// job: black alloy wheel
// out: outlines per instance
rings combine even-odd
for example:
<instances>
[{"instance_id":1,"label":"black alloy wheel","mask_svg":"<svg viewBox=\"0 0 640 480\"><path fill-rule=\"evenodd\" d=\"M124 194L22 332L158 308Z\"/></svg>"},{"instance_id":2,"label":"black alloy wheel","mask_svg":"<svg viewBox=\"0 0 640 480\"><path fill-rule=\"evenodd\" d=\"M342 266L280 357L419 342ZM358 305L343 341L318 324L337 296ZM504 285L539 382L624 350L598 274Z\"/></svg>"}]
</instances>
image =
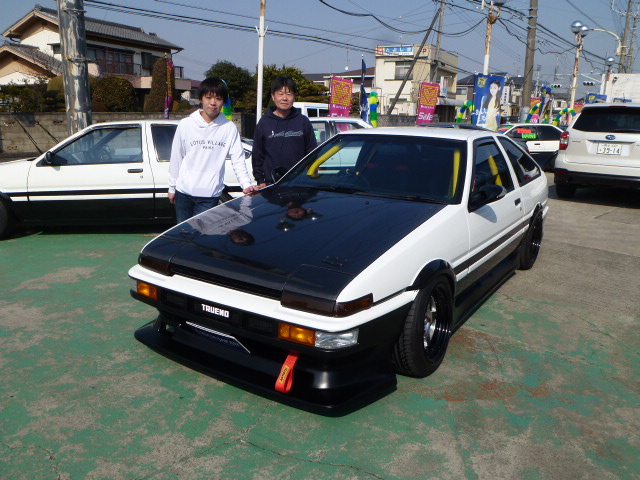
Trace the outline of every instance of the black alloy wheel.
<instances>
[{"instance_id":1,"label":"black alloy wheel","mask_svg":"<svg viewBox=\"0 0 640 480\"><path fill-rule=\"evenodd\" d=\"M398 373L416 377L425 377L435 372L443 361L452 332L453 306L453 298L450 283L443 277L438 277L433 279L419 292L405 321L404 327L392 351L392 360Z\"/></svg>"}]
</instances>

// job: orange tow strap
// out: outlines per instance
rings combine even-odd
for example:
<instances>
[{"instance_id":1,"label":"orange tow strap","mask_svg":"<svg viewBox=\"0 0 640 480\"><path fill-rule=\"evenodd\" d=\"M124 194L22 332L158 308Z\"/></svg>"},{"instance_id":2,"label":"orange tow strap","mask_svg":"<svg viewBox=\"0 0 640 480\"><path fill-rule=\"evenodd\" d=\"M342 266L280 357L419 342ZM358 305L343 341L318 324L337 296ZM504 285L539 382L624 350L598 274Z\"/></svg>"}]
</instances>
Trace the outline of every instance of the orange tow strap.
<instances>
[{"instance_id":1,"label":"orange tow strap","mask_svg":"<svg viewBox=\"0 0 640 480\"><path fill-rule=\"evenodd\" d=\"M294 368L296 363L298 359L298 352L291 352L286 359L276 380L275 387L277 391L284 393L288 393L293 385Z\"/></svg>"}]
</instances>

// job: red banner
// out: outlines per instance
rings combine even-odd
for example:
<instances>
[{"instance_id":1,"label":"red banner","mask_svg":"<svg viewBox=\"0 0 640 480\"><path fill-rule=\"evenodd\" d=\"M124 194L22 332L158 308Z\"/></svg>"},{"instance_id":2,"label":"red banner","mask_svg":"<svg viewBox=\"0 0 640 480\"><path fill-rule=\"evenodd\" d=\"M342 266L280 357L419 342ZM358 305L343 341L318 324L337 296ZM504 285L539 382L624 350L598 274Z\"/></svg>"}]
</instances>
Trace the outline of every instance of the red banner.
<instances>
[{"instance_id":1,"label":"red banner","mask_svg":"<svg viewBox=\"0 0 640 480\"><path fill-rule=\"evenodd\" d=\"M353 80L336 77L332 77L331 86L330 117L344 117L349 116L352 103L352 96Z\"/></svg>"},{"instance_id":2,"label":"red banner","mask_svg":"<svg viewBox=\"0 0 640 480\"><path fill-rule=\"evenodd\" d=\"M418 107L418 113L416 121L416 124L432 123L439 93L440 84L423 82L421 83Z\"/></svg>"}]
</instances>

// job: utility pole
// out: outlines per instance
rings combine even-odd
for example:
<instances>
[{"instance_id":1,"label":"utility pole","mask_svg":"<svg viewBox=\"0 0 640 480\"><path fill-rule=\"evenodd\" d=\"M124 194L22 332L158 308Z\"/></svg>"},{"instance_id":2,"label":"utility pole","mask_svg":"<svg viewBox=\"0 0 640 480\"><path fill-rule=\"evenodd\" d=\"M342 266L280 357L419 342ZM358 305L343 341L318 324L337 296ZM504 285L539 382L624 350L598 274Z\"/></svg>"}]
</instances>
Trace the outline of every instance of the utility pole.
<instances>
[{"instance_id":1,"label":"utility pole","mask_svg":"<svg viewBox=\"0 0 640 480\"><path fill-rule=\"evenodd\" d=\"M264 67L264 38L266 34L265 24L266 6L266 0L261 0L260 13L260 25L257 29L259 37L259 46L257 79L256 118L256 123L259 121L262 115L262 97L263 89Z\"/></svg>"},{"instance_id":2,"label":"utility pole","mask_svg":"<svg viewBox=\"0 0 640 480\"><path fill-rule=\"evenodd\" d=\"M538 10L538 0L530 0L528 23L525 64L524 81L521 102L520 119L524 120L530 109L533 78L533 69L535 56L536 38Z\"/></svg>"},{"instance_id":3,"label":"utility pole","mask_svg":"<svg viewBox=\"0 0 640 480\"><path fill-rule=\"evenodd\" d=\"M431 71L431 82L433 83L437 80L438 68L439 63L438 60L440 53L440 48L441 44L444 15L446 4L446 0L441 0L441 3L439 13L438 27L436 47L434 55L433 67Z\"/></svg>"},{"instance_id":4,"label":"utility pole","mask_svg":"<svg viewBox=\"0 0 640 480\"><path fill-rule=\"evenodd\" d=\"M69 136L88 126L92 123L91 103L89 85L88 62L86 51L86 38L84 17L83 0L58 0L58 24L61 45L63 77L67 121Z\"/></svg>"},{"instance_id":5,"label":"utility pole","mask_svg":"<svg viewBox=\"0 0 640 480\"><path fill-rule=\"evenodd\" d=\"M628 0L628 5L626 15L626 19L622 42L623 48L619 60L619 72L624 73L628 73L628 63L627 58L632 47L629 42L630 31L631 27L631 20L634 3L633 0Z\"/></svg>"}]
</instances>

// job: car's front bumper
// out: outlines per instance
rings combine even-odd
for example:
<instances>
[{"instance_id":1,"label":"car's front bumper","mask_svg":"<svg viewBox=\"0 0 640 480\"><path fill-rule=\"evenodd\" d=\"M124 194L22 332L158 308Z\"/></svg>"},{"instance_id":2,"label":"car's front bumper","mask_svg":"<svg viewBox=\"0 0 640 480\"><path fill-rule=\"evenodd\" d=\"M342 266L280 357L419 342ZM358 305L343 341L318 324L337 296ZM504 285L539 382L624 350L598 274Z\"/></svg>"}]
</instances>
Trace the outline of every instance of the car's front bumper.
<instances>
[{"instance_id":1,"label":"car's front bumper","mask_svg":"<svg viewBox=\"0 0 640 480\"><path fill-rule=\"evenodd\" d=\"M325 414L338 415L360 407L394 390L396 378L390 358L390 351L401 330L411 302L385 310L380 316L358 325L358 345L331 350L302 345L278 338L278 324L283 318L260 315L252 311L216 302L216 305L230 312L229 316L216 318L198 313L192 308L202 300L183 293L161 289L159 300L154 301L132 290L133 297L158 309L161 313L156 320L138 329L134 335L137 339L157 352L200 371L267 397L308 410ZM298 359L293 370L293 381L290 391L284 393L276 390L276 382L287 359L291 354L298 354ZM331 317L325 318L327 329L339 319ZM199 326L214 333L207 335Z\"/></svg>"}]
</instances>

